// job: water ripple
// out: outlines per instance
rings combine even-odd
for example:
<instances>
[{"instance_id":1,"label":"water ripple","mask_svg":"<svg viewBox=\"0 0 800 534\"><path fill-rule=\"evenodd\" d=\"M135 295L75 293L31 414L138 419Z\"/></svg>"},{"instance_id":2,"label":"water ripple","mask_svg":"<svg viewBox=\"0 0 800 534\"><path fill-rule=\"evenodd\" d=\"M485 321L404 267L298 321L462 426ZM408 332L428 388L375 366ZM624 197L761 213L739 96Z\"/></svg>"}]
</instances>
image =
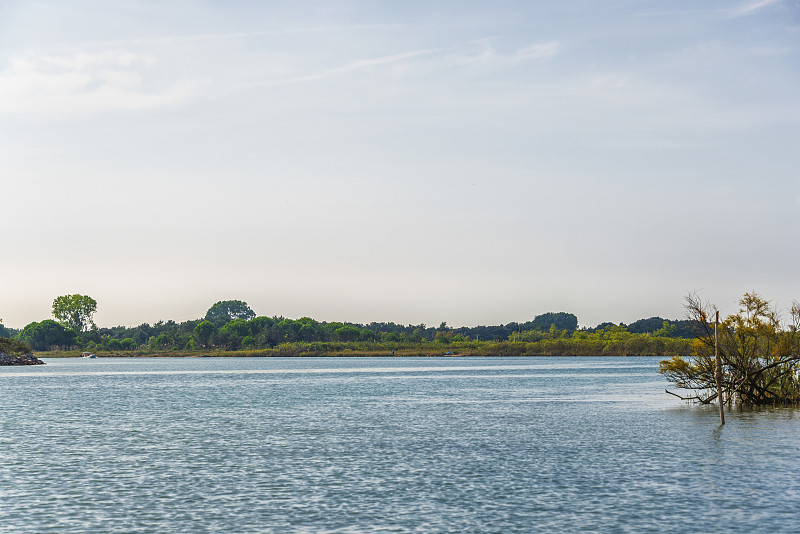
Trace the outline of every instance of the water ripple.
<instances>
[{"instance_id":1,"label":"water ripple","mask_svg":"<svg viewBox=\"0 0 800 534\"><path fill-rule=\"evenodd\" d=\"M0 533L157 532L161 533L206 532L501 532L582 531L635 532L684 531L771 532L793 531L797 521L789 503L797 502L800 418L795 410L777 409L731 412L724 428L719 427L713 407L688 406L663 394L664 385L655 371L658 359L550 359L442 360L352 360L252 360L216 359L109 362L85 370L87 362L59 362L47 371L1 373L5 409L0 421Z\"/></svg>"}]
</instances>

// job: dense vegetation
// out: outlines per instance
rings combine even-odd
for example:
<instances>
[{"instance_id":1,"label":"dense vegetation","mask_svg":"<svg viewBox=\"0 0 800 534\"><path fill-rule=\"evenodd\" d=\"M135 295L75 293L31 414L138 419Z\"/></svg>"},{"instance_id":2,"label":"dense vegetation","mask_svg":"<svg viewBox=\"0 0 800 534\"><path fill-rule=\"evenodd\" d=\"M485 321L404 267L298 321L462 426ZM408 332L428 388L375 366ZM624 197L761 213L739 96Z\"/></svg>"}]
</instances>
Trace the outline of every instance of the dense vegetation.
<instances>
[{"instance_id":1,"label":"dense vegetation","mask_svg":"<svg viewBox=\"0 0 800 534\"><path fill-rule=\"evenodd\" d=\"M259 355L401 354L406 355L461 354L488 355L669 355L686 354L691 350L689 321L669 321L657 317L639 320L629 325L604 323L595 328L578 328L578 318L570 313L562 312L541 314L526 322L492 326L450 327L444 322L437 327L379 322L364 324L341 322L320 322L308 317L296 319L257 316L244 301L232 300L214 303L203 318L183 322L167 321L130 327L97 328L92 318L98 304L88 296L68 295L54 300L53 313L55 318L31 323L17 333L1 326L0 334L19 339L38 351L57 351L82 350L128 354L187 354L240 351L244 354Z\"/></svg>"},{"instance_id":2,"label":"dense vegetation","mask_svg":"<svg viewBox=\"0 0 800 534\"><path fill-rule=\"evenodd\" d=\"M0 354L17 355L27 354L31 352L31 348L20 341L14 339L4 338L0 337Z\"/></svg>"},{"instance_id":3,"label":"dense vegetation","mask_svg":"<svg viewBox=\"0 0 800 534\"><path fill-rule=\"evenodd\" d=\"M728 316L718 325L719 353L722 365L721 383L722 399L717 399L715 371L716 367L714 323L717 309L693 295L687 297L687 310L698 330L698 335L693 344L693 357L688 359L678 356L661 362L660 371L677 387L692 392L682 398L708 403L717 400L727 404L738 403L744 405L775 404L797 404L800 400L800 303L795 301L789 312L789 324L782 325L778 311L756 293L746 293L741 299L738 313Z\"/></svg>"},{"instance_id":4,"label":"dense vegetation","mask_svg":"<svg viewBox=\"0 0 800 534\"><path fill-rule=\"evenodd\" d=\"M0 325L0 338L12 338L16 336L19 332L17 330L10 328L5 327L1 322Z\"/></svg>"}]
</instances>

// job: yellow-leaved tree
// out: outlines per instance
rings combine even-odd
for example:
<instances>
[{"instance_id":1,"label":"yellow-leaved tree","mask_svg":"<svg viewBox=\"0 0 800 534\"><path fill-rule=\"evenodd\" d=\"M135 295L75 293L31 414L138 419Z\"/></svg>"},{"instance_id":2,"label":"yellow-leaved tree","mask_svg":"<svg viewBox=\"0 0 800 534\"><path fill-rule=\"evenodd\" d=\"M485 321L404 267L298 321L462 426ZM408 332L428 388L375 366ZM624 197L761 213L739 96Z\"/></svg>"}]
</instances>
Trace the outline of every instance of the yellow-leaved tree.
<instances>
[{"instance_id":1,"label":"yellow-leaved tree","mask_svg":"<svg viewBox=\"0 0 800 534\"><path fill-rule=\"evenodd\" d=\"M778 311L766 300L753 292L744 295L739 302L740 310L721 321L718 328L719 348L722 364L722 403L747 405L774 404L796 404L800 402L800 303L794 301L788 322L782 323ZM660 362L659 371L678 388L690 390L691 394L678 396L684 399L709 403L717 399L715 376L715 348L714 319L716 307L704 302L694 293L686 298L687 314L694 322L698 334L693 345L693 356L687 359L679 356Z\"/></svg>"}]
</instances>

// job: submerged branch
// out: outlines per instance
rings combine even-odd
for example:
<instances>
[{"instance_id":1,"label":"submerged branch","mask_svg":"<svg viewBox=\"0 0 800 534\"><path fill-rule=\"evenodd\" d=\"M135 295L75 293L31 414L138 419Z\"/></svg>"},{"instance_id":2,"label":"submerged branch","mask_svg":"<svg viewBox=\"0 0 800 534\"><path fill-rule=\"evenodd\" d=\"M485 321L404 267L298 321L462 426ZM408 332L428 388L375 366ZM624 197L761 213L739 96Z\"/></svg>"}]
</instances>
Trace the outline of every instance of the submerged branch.
<instances>
[{"instance_id":1,"label":"submerged branch","mask_svg":"<svg viewBox=\"0 0 800 534\"><path fill-rule=\"evenodd\" d=\"M665 392L669 394L677 397L682 400L687 401L693 401L695 400L703 404L708 404L716 398L717 394L715 393L705 399L697 395L690 397L684 397L665 389Z\"/></svg>"}]
</instances>

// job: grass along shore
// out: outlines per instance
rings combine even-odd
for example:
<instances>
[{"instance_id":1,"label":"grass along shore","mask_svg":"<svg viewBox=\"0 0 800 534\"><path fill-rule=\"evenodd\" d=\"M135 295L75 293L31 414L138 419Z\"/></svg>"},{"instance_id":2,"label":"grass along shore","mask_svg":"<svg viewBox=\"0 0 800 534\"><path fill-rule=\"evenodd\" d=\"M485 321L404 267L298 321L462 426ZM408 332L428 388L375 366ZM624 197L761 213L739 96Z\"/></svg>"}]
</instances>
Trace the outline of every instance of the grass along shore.
<instances>
[{"instance_id":1,"label":"grass along shore","mask_svg":"<svg viewBox=\"0 0 800 534\"><path fill-rule=\"evenodd\" d=\"M643 334L630 336L623 339L595 339L565 338L541 340L532 342L502 341L467 341L444 343L426 341L415 343L341 342L299 342L283 343L271 348L235 350L231 351L218 348L191 350L163 349L159 350L141 348L127 351L98 350L93 353L100 357L392 357L471 356L657 356L661 357L684 356L692 354L692 339L660 337ZM35 353L37 357L81 357L83 350L43 351Z\"/></svg>"}]
</instances>

